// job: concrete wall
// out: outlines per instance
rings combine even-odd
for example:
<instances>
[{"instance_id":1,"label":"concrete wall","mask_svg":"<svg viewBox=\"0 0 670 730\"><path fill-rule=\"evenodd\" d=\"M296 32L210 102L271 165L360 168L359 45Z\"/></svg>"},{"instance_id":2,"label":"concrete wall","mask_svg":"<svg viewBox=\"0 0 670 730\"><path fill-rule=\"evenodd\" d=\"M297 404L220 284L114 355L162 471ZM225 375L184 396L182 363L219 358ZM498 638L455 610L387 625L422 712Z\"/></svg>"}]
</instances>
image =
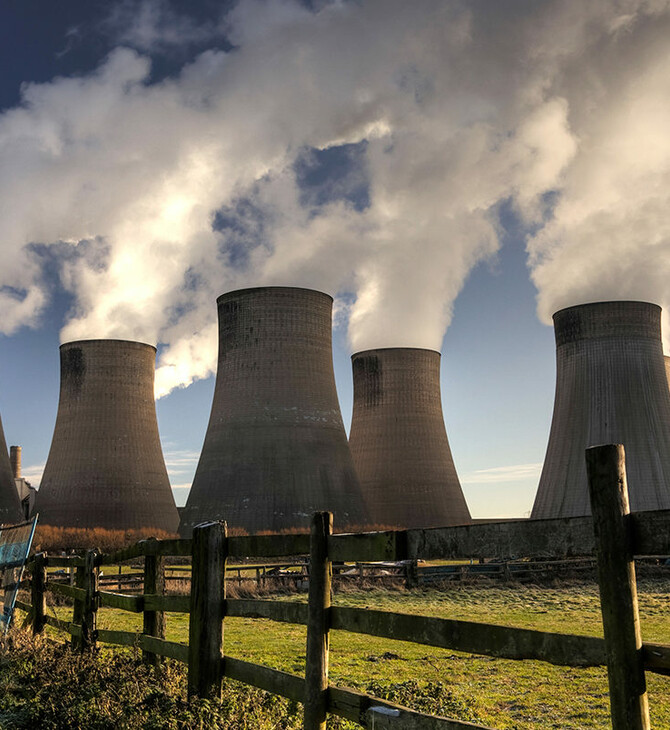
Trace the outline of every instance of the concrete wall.
<instances>
[{"instance_id":1,"label":"concrete wall","mask_svg":"<svg viewBox=\"0 0 670 730\"><path fill-rule=\"evenodd\" d=\"M160 445L153 389L155 362L155 347L141 343L117 340L88 340L67 343L61 346L61 381L59 405L53 439L37 499L40 523L66 527L121 529L153 527L169 531L177 530L178 517Z\"/></svg>"},{"instance_id":2,"label":"concrete wall","mask_svg":"<svg viewBox=\"0 0 670 730\"><path fill-rule=\"evenodd\" d=\"M336 391L332 359L331 326L332 298L320 292L298 288L264 287L226 293L218 299L219 329L219 357L214 399L206 437L187 505L182 513L180 532L188 536L195 525L209 519L225 519L230 527L241 527L251 533L306 527L314 510L333 510L336 527L368 523L344 429Z\"/></svg>"},{"instance_id":3,"label":"concrete wall","mask_svg":"<svg viewBox=\"0 0 670 730\"><path fill-rule=\"evenodd\" d=\"M365 351L353 354L354 403L350 441L354 462L373 524L400 527L426 527L465 524L471 520L452 458L444 422L440 394L440 353L430 350L407 348L391 348Z\"/></svg>"},{"instance_id":4,"label":"concrete wall","mask_svg":"<svg viewBox=\"0 0 670 730\"><path fill-rule=\"evenodd\" d=\"M557 377L554 410L547 452L531 518L569 517L590 514L584 451L589 446L610 443L623 443L626 453L627 477L632 511L670 509L670 394L662 349L660 322L661 309L654 304L629 301L591 303L568 308L555 313L554 320L557 350Z\"/></svg>"}]
</instances>

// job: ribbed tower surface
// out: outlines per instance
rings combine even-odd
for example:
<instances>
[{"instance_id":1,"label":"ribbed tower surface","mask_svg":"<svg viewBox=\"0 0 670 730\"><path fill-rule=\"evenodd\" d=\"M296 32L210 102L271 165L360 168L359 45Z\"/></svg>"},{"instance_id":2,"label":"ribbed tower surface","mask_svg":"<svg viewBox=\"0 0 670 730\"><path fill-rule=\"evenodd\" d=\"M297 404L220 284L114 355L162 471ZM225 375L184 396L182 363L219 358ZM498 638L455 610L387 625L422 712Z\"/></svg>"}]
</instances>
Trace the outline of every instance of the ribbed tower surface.
<instances>
[{"instance_id":1,"label":"ribbed tower surface","mask_svg":"<svg viewBox=\"0 0 670 730\"><path fill-rule=\"evenodd\" d=\"M24 517L23 512L15 484L1 420L0 421L0 524L14 524L24 521Z\"/></svg>"},{"instance_id":2,"label":"ribbed tower surface","mask_svg":"<svg viewBox=\"0 0 670 730\"><path fill-rule=\"evenodd\" d=\"M660 307L650 303L630 301L589 303L560 310L553 315L557 350L557 374L554 412L547 451L531 518L571 517L590 514L584 450L590 446L621 442L625 449L630 502L632 511L670 509L670 397L661 342Z\"/></svg>"},{"instance_id":3,"label":"ribbed tower surface","mask_svg":"<svg viewBox=\"0 0 670 730\"><path fill-rule=\"evenodd\" d=\"M349 442L356 469L373 524L402 528L431 527L470 523L471 518L454 465L444 422L440 394L440 353L432 350L405 348L389 348L364 351L352 355L354 391L353 415Z\"/></svg>"},{"instance_id":4,"label":"ribbed tower surface","mask_svg":"<svg viewBox=\"0 0 670 730\"><path fill-rule=\"evenodd\" d=\"M171 532L176 531L179 520L164 461L159 436L154 397L155 347L142 343L118 340L84 340L63 344L60 349L61 367L60 397L54 434L37 499L37 508L41 523L61 527L123 529L155 528Z\"/></svg>"},{"instance_id":5,"label":"ribbed tower surface","mask_svg":"<svg viewBox=\"0 0 670 730\"><path fill-rule=\"evenodd\" d=\"M331 326L332 298L324 293L299 288L265 287L228 292L217 299L219 319L219 358L213 405L204 445L186 507L182 514L180 532L187 537L195 525L210 519L226 520L229 526L242 528L251 533L306 527L313 511L332 510L336 527L368 524L344 429L336 391L332 357Z\"/></svg>"}]
</instances>

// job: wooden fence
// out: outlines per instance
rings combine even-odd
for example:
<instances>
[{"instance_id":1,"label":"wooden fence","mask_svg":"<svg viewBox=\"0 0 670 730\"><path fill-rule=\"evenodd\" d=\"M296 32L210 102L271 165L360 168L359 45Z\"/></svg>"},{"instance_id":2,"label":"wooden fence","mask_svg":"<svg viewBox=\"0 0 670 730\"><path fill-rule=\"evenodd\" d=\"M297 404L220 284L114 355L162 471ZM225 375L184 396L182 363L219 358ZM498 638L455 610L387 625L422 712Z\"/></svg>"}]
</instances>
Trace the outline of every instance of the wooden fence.
<instances>
[{"instance_id":1,"label":"wooden fence","mask_svg":"<svg viewBox=\"0 0 670 730\"><path fill-rule=\"evenodd\" d=\"M91 550L82 556L66 558L38 554L32 562L31 604L16 603L28 613L36 634L48 624L71 635L74 646L82 651L101 643L140 647L149 664L165 656L188 664L188 694L209 697L218 696L224 676L303 703L306 730L323 729L328 712L353 721L364 727L428 730L484 729L481 725L428 715L349 689L328 684L329 631L335 629L507 659L533 659L560 665L581 667L607 665L613 730L648 730L649 724L644 671L670 675L670 646L641 643L633 556L670 554L670 511L629 514L623 446L604 446L586 450L593 517L481 524L454 527L354 534L332 534L332 516L325 512L313 516L310 535L285 535L228 537L223 523L210 523L196 527L191 540L147 540L107 556ZM330 605L332 563L440 559L476 559L494 556L501 558L522 556L559 559L596 555L605 639ZM221 651L226 616L263 618L307 626L306 670L304 678L225 655ZM308 604L252 599L225 600L226 560L233 558L273 558L310 554ZM126 595L98 589L99 568L144 557L143 594ZM191 590L189 595L165 595L165 559L169 556L191 556ZM96 629L96 612L102 606L143 614L142 633ZM189 645L165 641L165 612L189 612ZM62 621L46 614L46 591L69 597L74 601L72 622ZM76 567L75 586L50 581L47 567Z\"/></svg>"}]
</instances>

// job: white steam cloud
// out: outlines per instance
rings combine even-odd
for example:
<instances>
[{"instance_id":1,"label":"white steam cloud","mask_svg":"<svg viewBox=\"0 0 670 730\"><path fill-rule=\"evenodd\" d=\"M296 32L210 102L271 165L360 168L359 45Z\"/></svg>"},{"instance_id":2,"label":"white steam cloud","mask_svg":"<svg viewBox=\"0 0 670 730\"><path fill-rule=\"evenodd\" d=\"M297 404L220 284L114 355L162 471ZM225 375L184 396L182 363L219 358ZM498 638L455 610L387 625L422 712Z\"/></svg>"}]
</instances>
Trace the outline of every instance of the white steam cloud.
<instances>
[{"instance_id":1,"label":"white steam cloud","mask_svg":"<svg viewBox=\"0 0 670 730\"><path fill-rule=\"evenodd\" d=\"M439 348L455 300L473 266L499 250L500 206L510 200L533 232L528 244L532 275L539 291L539 312L544 321L559 306L600 298L642 298L670 304L670 137L670 7L659 0L566 0L509 3L384 0L322 3L315 12L292 0L242 0L210 28L171 11L167 2L122 3L108 20L124 43L87 76L25 86L21 106L0 114L0 237L3 253L0 281L1 332L36 323L49 298L44 266L55 266L61 286L73 295L75 304L61 338L115 337L163 343L156 382L159 396L211 373L216 366L216 297L230 288L271 284L308 286L338 294L338 311L347 313L352 349L400 345ZM155 49L220 37L223 32L234 50L208 50L184 66L178 76L152 84L149 55ZM135 27L122 27L127 8L137 8Z\"/></svg>"}]
</instances>

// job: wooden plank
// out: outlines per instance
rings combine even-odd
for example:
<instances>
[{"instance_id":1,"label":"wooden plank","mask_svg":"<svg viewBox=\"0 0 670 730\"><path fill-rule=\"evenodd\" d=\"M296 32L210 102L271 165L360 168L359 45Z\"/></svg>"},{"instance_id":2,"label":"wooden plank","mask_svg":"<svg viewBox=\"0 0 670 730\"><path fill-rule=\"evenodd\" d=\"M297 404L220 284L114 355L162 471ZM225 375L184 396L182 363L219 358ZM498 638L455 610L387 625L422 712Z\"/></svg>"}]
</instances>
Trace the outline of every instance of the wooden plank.
<instances>
[{"instance_id":1,"label":"wooden plank","mask_svg":"<svg viewBox=\"0 0 670 730\"><path fill-rule=\"evenodd\" d=\"M42 633L46 624L45 620L46 612L46 595L47 579L46 556L42 551L35 555L32 570L31 593L31 602L33 607L32 622L32 626L33 636Z\"/></svg>"},{"instance_id":2,"label":"wooden plank","mask_svg":"<svg viewBox=\"0 0 670 730\"><path fill-rule=\"evenodd\" d=\"M192 535L192 570L190 616L189 626L188 693L190 697L212 698L220 696L221 688L221 651L222 647L225 587L225 571L227 555L226 523L212 522L194 527Z\"/></svg>"},{"instance_id":3,"label":"wooden plank","mask_svg":"<svg viewBox=\"0 0 670 730\"><path fill-rule=\"evenodd\" d=\"M70 586L70 585L51 582L46 583L46 590L56 594L75 599L84 600L86 597L86 591L82 589Z\"/></svg>"},{"instance_id":4,"label":"wooden plank","mask_svg":"<svg viewBox=\"0 0 670 730\"><path fill-rule=\"evenodd\" d=\"M254 618L263 618L281 622L306 625L308 618L308 607L306 603L299 603L254 599L227 599L226 616Z\"/></svg>"},{"instance_id":5,"label":"wooden plank","mask_svg":"<svg viewBox=\"0 0 670 730\"><path fill-rule=\"evenodd\" d=\"M665 645L650 643L644 643L642 647L642 652L645 670L666 675L670 675L670 645Z\"/></svg>"},{"instance_id":6,"label":"wooden plank","mask_svg":"<svg viewBox=\"0 0 670 730\"><path fill-rule=\"evenodd\" d=\"M47 556L47 566L52 567L69 568L83 566L84 564L84 559L79 556L62 557L52 556Z\"/></svg>"},{"instance_id":7,"label":"wooden plank","mask_svg":"<svg viewBox=\"0 0 670 730\"><path fill-rule=\"evenodd\" d=\"M330 686L328 694L329 699L328 706L329 712L359 724L366 728L377 730L388 728L392 730L419 730L491 730L486 726L435 716L428 715L351 689Z\"/></svg>"},{"instance_id":8,"label":"wooden plank","mask_svg":"<svg viewBox=\"0 0 670 730\"><path fill-rule=\"evenodd\" d=\"M186 663L188 660L188 646L181 644L167 641L154 637L147 636L140 633L134 632L110 630L103 630L101 629L97 631L97 638L99 642L132 647L135 647L154 654L171 658Z\"/></svg>"},{"instance_id":9,"label":"wooden plank","mask_svg":"<svg viewBox=\"0 0 670 730\"><path fill-rule=\"evenodd\" d=\"M184 663L188 663L189 649L187 645L177 643L168 641L154 637L143 635L140 639L140 644L141 648L149 652L166 657L171 658Z\"/></svg>"},{"instance_id":10,"label":"wooden plank","mask_svg":"<svg viewBox=\"0 0 670 730\"><path fill-rule=\"evenodd\" d=\"M73 638L81 637L82 633L82 629L81 626L74 623L61 620L49 615L45 615L45 623L66 633L69 633Z\"/></svg>"},{"instance_id":11,"label":"wooden plank","mask_svg":"<svg viewBox=\"0 0 670 730\"><path fill-rule=\"evenodd\" d=\"M140 541L130 546L106 555L101 555L99 559L98 565L108 565L123 562L132 559L149 555L176 556L190 556L191 552L191 539L179 539L157 540L150 538L149 539Z\"/></svg>"},{"instance_id":12,"label":"wooden plank","mask_svg":"<svg viewBox=\"0 0 670 730\"><path fill-rule=\"evenodd\" d=\"M144 574L144 586L143 590L144 596L143 631L144 635L161 639L165 639L165 614L155 601L153 605L145 599L147 594L151 595L156 598L163 597L165 586L164 558L156 551L152 551L159 542L154 539L146 542L152 547L145 557ZM143 654L144 662L158 667L160 663L160 656L144 649Z\"/></svg>"},{"instance_id":13,"label":"wooden plank","mask_svg":"<svg viewBox=\"0 0 670 730\"><path fill-rule=\"evenodd\" d=\"M18 608L26 613L32 613L33 609L33 606L18 599L16 599L15 603L15 607L19 607Z\"/></svg>"},{"instance_id":14,"label":"wooden plank","mask_svg":"<svg viewBox=\"0 0 670 730\"><path fill-rule=\"evenodd\" d=\"M144 594L144 609L157 611L187 613L190 611L190 595L166 595Z\"/></svg>"},{"instance_id":15,"label":"wooden plank","mask_svg":"<svg viewBox=\"0 0 670 730\"><path fill-rule=\"evenodd\" d=\"M458 559L495 557L502 560L523 557L547 558L552 557L571 557L589 555L594 551L593 528L589 517L534 520L481 524L407 531L407 559L414 559Z\"/></svg>"},{"instance_id":16,"label":"wooden plank","mask_svg":"<svg viewBox=\"0 0 670 730\"><path fill-rule=\"evenodd\" d=\"M566 666L599 666L606 664L605 642L601 638L552 633L480 623L345 607L331 607L331 628L478 654L511 659L533 659Z\"/></svg>"},{"instance_id":17,"label":"wooden plank","mask_svg":"<svg viewBox=\"0 0 670 730\"><path fill-rule=\"evenodd\" d=\"M142 541L139 542L127 547L109 554L102 554L98 556L97 565L101 566L120 563L125 561L144 556L144 547Z\"/></svg>"},{"instance_id":18,"label":"wooden plank","mask_svg":"<svg viewBox=\"0 0 670 730\"><path fill-rule=\"evenodd\" d=\"M309 534L283 535L275 534L273 535L258 535L229 537L229 556L234 557L282 557L309 554Z\"/></svg>"},{"instance_id":19,"label":"wooden plank","mask_svg":"<svg viewBox=\"0 0 670 730\"><path fill-rule=\"evenodd\" d=\"M222 659L223 670L223 676L270 692L301 703L304 698L304 678L267 667L227 656Z\"/></svg>"},{"instance_id":20,"label":"wooden plank","mask_svg":"<svg viewBox=\"0 0 670 730\"><path fill-rule=\"evenodd\" d=\"M401 557L396 557L406 549L405 531L384 531L382 532L348 533L330 535L328 543L328 553L331 561L339 562L354 561L358 562L373 561L398 560L405 559Z\"/></svg>"},{"instance_id":21,"label":"wooden plank","mask_svg":"<svg viewBox=\"0 0 670 730\"><path fill-rule=\"evenodd\" d=\"M191 539L172 539L170 540L158 540L156 546L156 555L167 556L190 556L192 552L192 548Z\"/></svg>"},{"instance_id":22,"label":"wooden plank","mask_svg":"<svg viewBox=\"0 0 670 730\"><path fill-rule=\"evenodd\" d=\"M629 519L629 506L624 447L620 443L587 448L586 462L596 547L603 628L606 645L611 716L613 730L649 730L650 725L637 599L637 592L632 548L628 535Z\"/></svg>"},{"instance_id":23,"label":"wooden plank","mask_svg":"<svg viewBox=\"0 0 670 730\"><path fill-rule=\"evenodd\" d=\"M632 551L636 555L645 555L666 556L670 555L670 510L653 511L632 513L629 518Z\"/></svg>"},{"instance_id":24,"label":"wooden plank","mask_svg":"<svg viewBox=\"0 0 670 730\"><path fill-rule=\"evenodd\" d=\"M134 632L115 630L107 630L99 629L97 632L97 640L101 642L124 646L139 647L141 634Z\"/></svg>"},{"instance_id":25,"label":"wooden plank","mask_svg":"<svg viewBox=\"0 0 670 730\"><path fill-rule=\"evenodd\" d=\"M449 527L387 532L333 535L329 542L329 553L332 561L376 561L391 560L492 558L506 559L518 557L571 557L594 554L594 543L591 519L586 517L534 520L486 523Z\"/></svg>"},{"instance_id":26,"label":"wooden plank","mask_svg":"<svg viewBox=\"0 0 670 730\"><path fill-rule=\"evenodd\" d=\"M114 592L98 591L100 605L105 607L114 608L136 613L142 612L144 607L144 597L139 595L125 595Z\"/></svg>"},{"instance_id":27,"label":"wooden plank","mask_svg":"<svg viewBox=\"0 0 670 730\"><path fill-rule=\"evenodd\" d=\"M307 638L303 730L325 730L327 714L327 702L329 647L329 626L331 599L332 569L328 554L328 539L332 532L333 517L331 512L318 512L312 516L310 528L310 551Z\"/></svg>"},{"instance_id":28,"label":"wooden plank","mask_svg":"<svg viewBox=\"0 0 670 730\"><path fill-rule=\"evenodd\" d=\"M123 581L127 581L131 579L142 579L135 582L143 582L144 576L145 575L144 570L140 572L131 572L116 574L104 574L100 575L99 580L102 582L108 581L106 582L116 583L120 580Z\"/></svg>"}]
</instances>

